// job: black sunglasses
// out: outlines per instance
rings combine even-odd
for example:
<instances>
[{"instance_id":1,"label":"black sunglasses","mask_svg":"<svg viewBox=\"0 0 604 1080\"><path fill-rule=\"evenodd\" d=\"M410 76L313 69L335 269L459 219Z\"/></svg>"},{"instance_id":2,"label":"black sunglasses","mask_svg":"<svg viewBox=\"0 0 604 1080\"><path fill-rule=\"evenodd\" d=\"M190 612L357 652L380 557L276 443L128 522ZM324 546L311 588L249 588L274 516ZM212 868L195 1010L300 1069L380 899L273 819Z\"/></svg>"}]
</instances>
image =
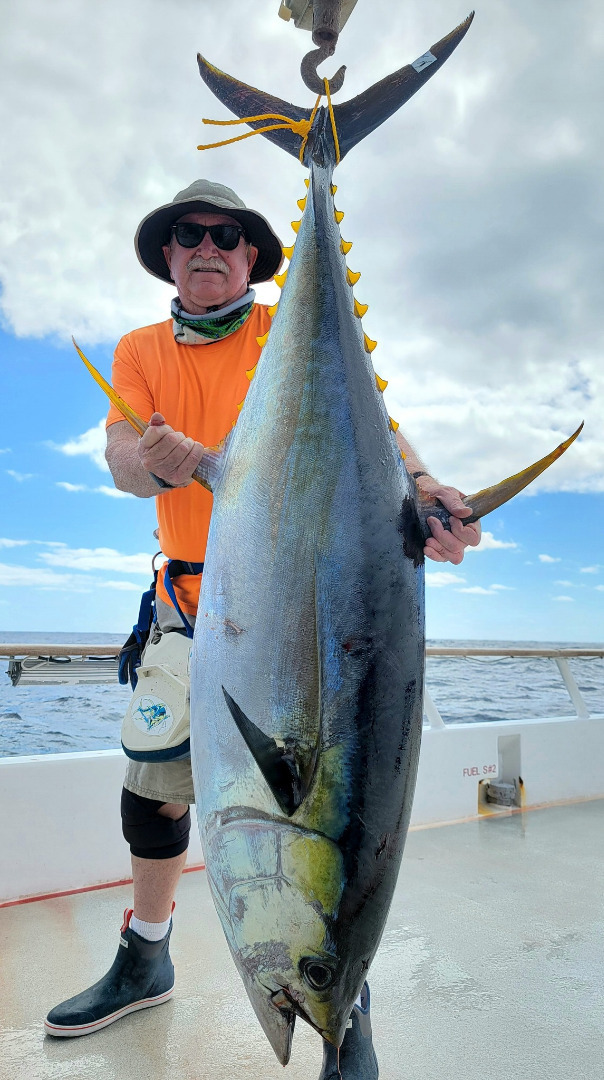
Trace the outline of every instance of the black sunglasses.
<instances>
[{"instance_id":1,"label":"black sunglasses","mask_svg":"<svg viewBox=\"0 0 604 1080\"><path fill-rule=\"evenodd\" d=\"M202 241L208 232L213 243L218 249L228 251L234 250L238 246L240 238L245 235L243 229L236 225L224 224L205 225L191 222L182 222L172 225L171 230L179 245L185 248L196 248Z\"/></svg>"}]
</instances>

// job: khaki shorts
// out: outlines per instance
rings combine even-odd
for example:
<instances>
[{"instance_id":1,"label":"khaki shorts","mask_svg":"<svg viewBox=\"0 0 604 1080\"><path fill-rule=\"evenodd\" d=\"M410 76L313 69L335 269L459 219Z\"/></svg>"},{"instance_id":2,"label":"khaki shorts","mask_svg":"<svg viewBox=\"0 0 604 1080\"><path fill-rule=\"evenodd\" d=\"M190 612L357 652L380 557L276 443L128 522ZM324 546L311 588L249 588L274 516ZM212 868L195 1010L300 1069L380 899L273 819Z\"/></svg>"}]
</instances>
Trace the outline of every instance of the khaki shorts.
<instances>
[{"instance_id":1,"label":"khaki shorts","mask_svg":"<svg viewBox=\"0 0 604 1080\"><path fill-rule=\"evenodd\" d=\"M195 802L190 758L173 761L163 761L155 763L134 761L129 759L123 786L130 791L143 797L166 803L191 804ZM177 612L158 597L156 601L157 623L162 633L181 628L182 623ZM186 616L193 627L195 620L193 616Z\"/></svg>"}]
</instances>

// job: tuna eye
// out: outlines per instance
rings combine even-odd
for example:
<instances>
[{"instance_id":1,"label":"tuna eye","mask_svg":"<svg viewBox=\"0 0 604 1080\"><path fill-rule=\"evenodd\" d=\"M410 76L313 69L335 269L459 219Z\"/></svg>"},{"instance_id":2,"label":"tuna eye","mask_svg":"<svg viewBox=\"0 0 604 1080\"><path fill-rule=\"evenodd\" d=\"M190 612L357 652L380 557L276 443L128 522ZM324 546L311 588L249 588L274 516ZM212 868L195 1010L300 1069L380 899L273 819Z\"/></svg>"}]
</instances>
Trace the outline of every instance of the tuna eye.
<instances>
[{"instance_id":1,"label":"tuna eye","mask_svg":"<svg viewBox=\"0 0 604 1080\"><path fill-rule=\"evenodd\" d=\"M311 988L317 991L322 991L328 988L334 980L334 974L330 967L320 962L313 959L309 959L301 962L302 975Z\"/></svg>"}]
</instances>

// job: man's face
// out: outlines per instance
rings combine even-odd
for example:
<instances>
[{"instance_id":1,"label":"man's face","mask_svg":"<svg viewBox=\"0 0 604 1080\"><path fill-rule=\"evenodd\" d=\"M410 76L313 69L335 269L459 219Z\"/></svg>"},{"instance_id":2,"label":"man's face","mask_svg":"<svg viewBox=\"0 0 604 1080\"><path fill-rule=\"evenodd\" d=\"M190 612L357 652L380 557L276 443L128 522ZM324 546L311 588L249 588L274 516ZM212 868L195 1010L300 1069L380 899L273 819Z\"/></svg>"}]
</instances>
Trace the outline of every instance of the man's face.
<instances>
[{"instance_id":1,"label":"man's face","mask_svg":"<svg viewBox=\"0 0 604 1080\"><path fill-rule=\"evenodd\" d=\"M191 314L203 314L209 307L223 307L244 295L248 288L249 276L258 253L256 247L248 246L242 235L237 246L234 250L222 250L213 243L210 234L206 232L200 244L192 249L180 246L173 234L170 243L162 248L183 308ZM224 214L192 212L182 216L177 222L192 222L205 225L226 224L239 226L236 220Z\"/></svg>"}]
</instances>

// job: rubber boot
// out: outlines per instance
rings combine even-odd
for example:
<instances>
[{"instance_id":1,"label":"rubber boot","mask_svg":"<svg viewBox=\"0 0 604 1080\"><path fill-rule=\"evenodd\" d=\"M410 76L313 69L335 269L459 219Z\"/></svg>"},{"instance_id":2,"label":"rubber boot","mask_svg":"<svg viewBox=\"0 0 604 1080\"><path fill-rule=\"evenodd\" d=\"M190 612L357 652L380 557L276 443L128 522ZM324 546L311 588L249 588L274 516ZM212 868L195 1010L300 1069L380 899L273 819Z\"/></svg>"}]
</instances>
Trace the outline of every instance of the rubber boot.
<instances>
[{"instance_id":1,"label":"rubber boot","mask_svg":"<svg viewBox=\"0 0 604 1080\"><path fill-rule=\"evenodd\" d=\"M373 1047L370 1014L370 995L368 985L366 981L361 992L361 1004L355 1003L339 1053L334 1046L324 1041L323 1046L323 1064L319 1080L378 1080L379 1070L376 1056Z\"/></svg>"},{"instance_id":2,"label":"rubber boot","mask_svg":"<svg viewBox=\"0 0 604 1080\"><path fill-rule=\"evenodd\" d=\"M105 976L88 989L53 1008L46 1018L45 1031L54 1037L74 1037L89 1034L110 1025L130 1013L163 1003L172 996L174 984L174 969L169 953L169 941L172 924L164 938L157 942L149 942L134 932L129 925L132 909L125 910L119 948L114 962Z\"/></svg>"}]
</instances>

